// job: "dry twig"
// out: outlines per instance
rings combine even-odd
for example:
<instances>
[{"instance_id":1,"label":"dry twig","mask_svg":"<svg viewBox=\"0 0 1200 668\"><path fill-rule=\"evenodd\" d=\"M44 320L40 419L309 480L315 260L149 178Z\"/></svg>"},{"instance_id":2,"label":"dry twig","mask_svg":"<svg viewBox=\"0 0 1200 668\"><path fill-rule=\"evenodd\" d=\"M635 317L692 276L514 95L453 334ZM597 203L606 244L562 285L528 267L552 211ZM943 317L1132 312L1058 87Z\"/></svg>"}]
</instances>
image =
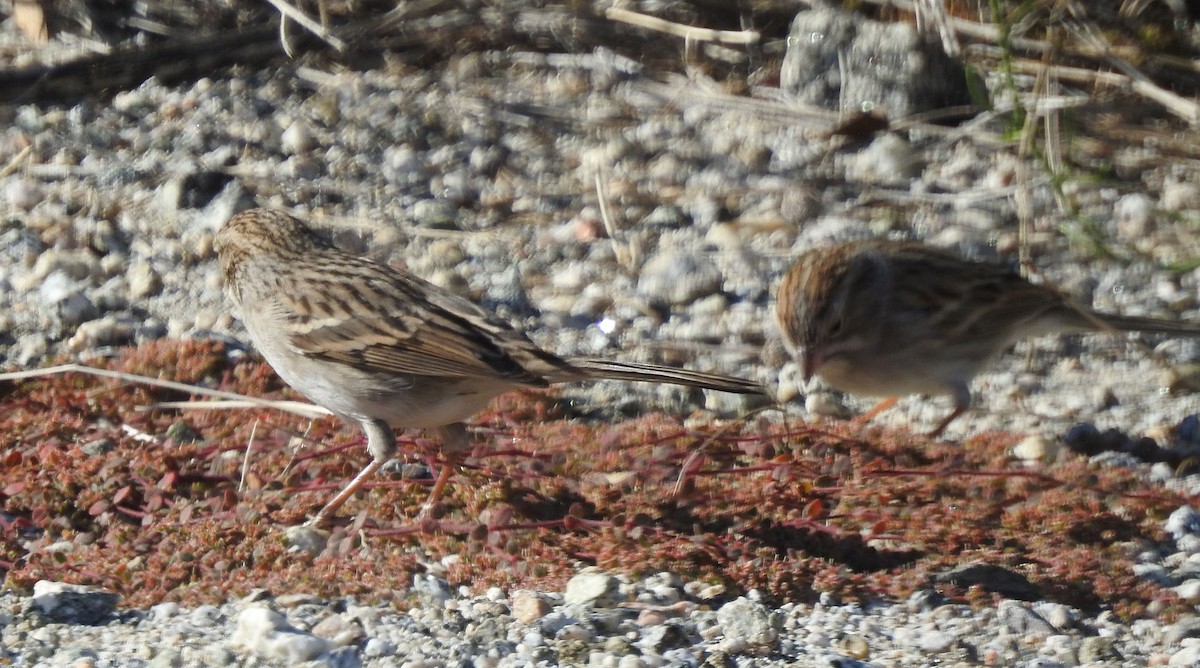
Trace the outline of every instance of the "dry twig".
<instances>
[{"instance_id":1,"label":"dry twig","mask_svg":"<svg viewBox=\"0 0 1200 668\"><path fill-rule=\"evenodd\" d=\"M682 37L689 41L744 45L758 43L761 38L760 32L753 30L729 31L694 27L639 13L617 7L609 7L606 12L607 18L655 31Z\"/></svg>"},{"instance_id":2,"label":"dry twig","mask_svg":"<svg viewBox=\"0 0 1200 668\"><path fill-rule=\"evenodd\" d=\"M320 23L310 18L299 9L280 0L266 0L283 14L284 18L281 22L280 28L284 49L291 55L285 36L287 20L291 19L339 52L345 52L347 47L345 42L332 34Z\"/></svg>"},{"instance_id":3,"label":"dry twig","mask_svg":"<svg viewBox=\"0 0 1200 668\"><path fill-rule=\"evenodd\" d=\"M331 415L326 409L306 402L269 400L167 380L78 364L64 364L56 366L15 372L0 373L0 381L16 381L65 373L79 373L160 387L196 395L216 397L223 401L161 402L140 408L147 410L160 408L211 409L226 409L259 407L275 409L309 418Z\"/></svg>"}]
</instances>

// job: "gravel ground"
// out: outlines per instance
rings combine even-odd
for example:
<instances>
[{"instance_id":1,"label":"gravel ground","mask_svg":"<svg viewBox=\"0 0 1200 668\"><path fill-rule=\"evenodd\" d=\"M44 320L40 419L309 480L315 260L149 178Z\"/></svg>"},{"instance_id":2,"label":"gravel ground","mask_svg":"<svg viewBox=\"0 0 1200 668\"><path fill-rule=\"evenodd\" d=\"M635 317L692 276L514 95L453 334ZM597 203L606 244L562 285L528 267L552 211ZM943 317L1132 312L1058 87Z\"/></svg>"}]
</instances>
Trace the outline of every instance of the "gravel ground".
<instances>
[{"instance_id":1,"label":"gravel ground","mask_svg":"<svg viewBox=\"0 0 1200 668\"><path fill-rule=\"evenodd\" d=\"M175 603L105 614L116 601L95 599L98 595L46 588L30 600L0 593L0 659L9 665L73 668L204 666L471 666L476 668L569 665L627 668L663 666L850 667L859 666L1013 666L1045 668L1064 666L1193 666L1200 660L1199 625L1194 617L1171 624L1149 619L1126 625L1107 612L1093 618L1059 603L1004 601L992 608L947 604L929 591L919 591L904 603L863 605L766 603L754 592L730 600L719 588L661 573L636 582L587 568L571 579L563 592L456 590L435 575L418 575L412 586L414 606L406 611L343 600L328 601L302 594L275 596L260 591L238 601L183 610ZM93 623L72 622L85 614Z\"/></svg>"},{"instance_id":2,"label":"gravel ground","mask_svg":"<svg viewBox=\"0 0 1200 668\"><path fill-rule=\"evenodd\" d=\"M599 49L592 53L485 52L455 56L434 70L394 64L367 71L322 71L297 65L228 73L172 86L150 80L136 89L66 107L0 106L0 335L9 364L28 368L63 353L91 360L112 348L167 336L245 339L221 295L211 236L229 214L251 205L280 206L329 229L344 246L399 265L500 311L547 348L564 354L603 354L746 375L778 387L794 415L863 410L871 402L799 387L769 321L770 288L792 258L816 245L877 234L917 237L979 257L1015 256L1019 199L1027 201L1033 226L1028 242L1038 274L1098 308L1200 321L1200 270L1168 270L1199 256L1200 161L1163 159L1153 137L1132 136L1108 155L1123 179L1095 180L1081 170L1056 189L1042 167L1001 142L995 116L954 128L921 125L862 144L839 144L827 134L834 121L767 88L736 96L702 76L647 75L636 62ZM415 587L422 603L409 612L293 596L185 610L167 603L146 611L123 611L93 626L57 622L14 593L3 594L1 657L14 665L65 666L319 665L500 666L575 662L606 666L719 665L868 665L1195 665L1200 659L1196 619L1126 623L1044 602L972 609L922 599L867 608L709 598L670 575L635 583L589 572L618 594L608 602L556 593L452 591L435 579ZM1081 421L1181 446L1200 444L1200 429L1183 436L1175 427L1200 411L1196 393L1165 391L1185 365L1200 359L1200 343L1147 337L1070 336L1024 342L976 381L977 409L947 432L952 439L995 428L1056 438ZM651 407L684 411L691 396L678 390L606 384L563 391L583 411L606 417ZM1174 548L1146 557L1148 576L1187 586L1199 521L1180 521ZM949 410L946 401L909 398L877 419L889 425L932 425ZM1099 232L1119 260L1092 252L1078 233L1082 220ZM708 409L730 416L748 408L739 397L709 396ZM1169 486L1194 484L1166 470L1145 473ZM5 20L0 40L20 40Z\"/></svg>"}]
</instances>

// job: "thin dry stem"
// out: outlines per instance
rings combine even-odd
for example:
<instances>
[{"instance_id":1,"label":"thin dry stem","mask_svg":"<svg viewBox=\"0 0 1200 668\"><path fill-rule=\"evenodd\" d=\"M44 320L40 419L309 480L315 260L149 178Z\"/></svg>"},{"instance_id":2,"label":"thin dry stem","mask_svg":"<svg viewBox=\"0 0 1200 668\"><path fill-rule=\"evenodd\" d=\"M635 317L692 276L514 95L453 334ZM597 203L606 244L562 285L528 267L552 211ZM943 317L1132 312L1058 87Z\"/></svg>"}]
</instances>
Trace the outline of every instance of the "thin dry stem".
<instances>
[{"instance_id":1,"label":"thin dry stem","mask_svg":"<svg viewBox=\"0 0 1200 668\"><path fill-rule=\"evenodd\" d=\"M284 15L280 28L282 41L286 52L291 55L286 38L285 27L289 18L339 52L344 52L347 47L345 42L332 34L320 23L310 18L299 9L280 0L266 0Z\"/></svg>"},{"instance_id":2,"label":"thin dry stem","mask_svg":"<svg viewBox=\"0 0 1200 668\"><path fill-rule=\"evenodd\" d=\"M328 411L321 407L297 401L281 401L264 399L183 383L72 363L50 367L14 372L0 373L0 381L15 381L73 372L165 388L196 395L217 397L226 400L215 402L164 402L148 405L144 409L172 408L225 409L259 407L275 409L311 418L329 415Z\"/></svg>"},{"instance_id":3,"label":"thin dry stem","mask_svg":"<svg viewBox=\"0 0 1200 668\"><path fill-rule=\"evenodd\" d=\"M712 42L720 44L733 44L742 45L758 43L762 35L756 30L729 31L694 27L635 12L617 7L610 7L606 12L606 18L655 31L673 35L695 42Z\"/></svg>"},{"instance_id":4,"label":"thin dry stem","mask_svg":"<svg viewBox=\"0 0 1200 668\"><path fill-rule=\"evenodd\" d=\"M1126 60L1105 40L1095 25L1080 25L1073 31L1082 40L1101 52L1105 59L1129 78L1131 90L1155 102L1192 125L1200 124L1200 104L1181 97L1157 85L1143 73Z\"/></svg>"},{"instance_id":5,"label":"thin dry stem","mask_svg":"<svg viewBox=\"0 0 1200 668\"><path fill-rule=\"evenodd\" d=\"M33 145L29 144L16 154L0 171L0 178L5 177L15 172L19 165L32 153Z\"/></svg>"},{"instance_id":6,"label":"thin dry stem","mask_svg":"<svg viewBox=\"0 0 1200 668\"><path fill-rule=\"evenodd\" d=\"M255 420L246 444L240 478L239 480L238 491L241 492L245 489L245 481L249 467L250 455L253 447L253 443L259 423L259 421Z\"/></svg>"},{"instance_id":7,"label":"thin dry stem","mask_svg":"<svg viewBox=\"0 0 1200 668\"><path fill-rule=\"evenodd\" d=\"M632 267L635 261L631 247L619 239L620 230L618 229L609 204L609 196L604 186L601 175L598 171L594 177L594 181L601 218L615 255L618 262L628 267Z\"/></svg>"}]
</instances>

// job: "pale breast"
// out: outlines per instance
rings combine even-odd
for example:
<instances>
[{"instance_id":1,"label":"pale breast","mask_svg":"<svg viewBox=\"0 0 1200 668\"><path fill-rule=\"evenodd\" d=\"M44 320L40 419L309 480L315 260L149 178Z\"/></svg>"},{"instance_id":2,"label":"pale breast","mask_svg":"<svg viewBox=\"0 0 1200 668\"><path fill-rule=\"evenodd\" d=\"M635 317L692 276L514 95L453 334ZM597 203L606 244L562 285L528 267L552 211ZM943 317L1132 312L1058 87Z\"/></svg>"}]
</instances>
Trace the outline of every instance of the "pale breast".
<instances>
[{"instance_id":1,"label":"pale breast","mask_svg":"<svg viewBox=\"0 0 1200 668\"><path fill-rule=\"evenodd\" d=\"M291 349L279 336L259 331L263 324L256 317L248 317L244 321L258 350L282 379L313 402L343 417L354 420L381 419L398 428L431 428L459 422L482 410L490 399L511 388L511 384L501 383L489 378L449 378L368 372L345 364L315 359Z\"/></svg>"},{"instance_id":2,"label":"pale breast","mask_svg":"<svg viewBox=\"0 0 1200 668\"><path fill-rule=\"evenodd\" d=\"M941 395L954 395L958 388L969 383L979 370L982 360L962 358L941 358L934 356L880 355L865 361L854 361L844 357L835 357L828 360L816 373L829 385L838 390L855 394L889 397L916 394Z\"/></svg>"}]
</instances>

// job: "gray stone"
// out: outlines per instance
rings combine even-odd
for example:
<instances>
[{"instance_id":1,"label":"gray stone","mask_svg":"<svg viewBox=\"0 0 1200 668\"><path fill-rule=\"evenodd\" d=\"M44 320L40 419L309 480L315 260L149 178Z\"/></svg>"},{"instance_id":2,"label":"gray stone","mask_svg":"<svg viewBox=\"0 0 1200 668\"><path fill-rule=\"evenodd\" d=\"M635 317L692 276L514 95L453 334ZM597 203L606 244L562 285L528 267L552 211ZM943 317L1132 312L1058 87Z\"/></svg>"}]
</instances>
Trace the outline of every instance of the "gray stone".
<instances>
[{"instance_id":1,"label":"gray stone","mask_svg":"<svg viewBox=\"0 0 1200 668\"><path fill-rule=\"evenodd\" d=\"M41 580L34 584L32 604L49 619L56 622L72 624L96 624L113 612L120 597L116 594L85 586Z\"/></svg>"},{"instance_id":2,"label":"gray stone","mask_svg":"<svg viewBox=\"0 0 1200 668\"><path fill-rule=\"evenodd\" d=\"M426 228L451 230L458 229L459 212L457 207L451 202L445 199L424 199L416 202L413 206L411 211L412 221L415 225Z\"/></svg>"},{"instance_id":3,"label":"gray stone","mask_svg":"<svg viewBox=\"0 0 1200 668\"><path fill-rule=\"evenodd\" d=\"M1031 635L1042 636L1049 636L1056 633L1055 628L1039 615L1021 603L1014 601L1002 601L997 609L997 621L1006 628L1012 635L1025 636Z\"/></svg>"},{"instance_id":4,"label":"gray stone","mask_svg":"<svg viewBox=\"0 0 1200 668\"><path fill-rule=\"evenodd\" d=\"M775 649L779 636L773 615L764 605L744 597L740 597L720 607L717 613L717 619L724 635L718 647L721 651L732 653L768 654Z\"/></svg>"},{"instance_id":5,"label":"gray stone","mask_svg":"<svg viewBox=\"0 0 1200 668\"><path fill-rule=\"evenodd\" d=\"M1097 663L1107 664L1111 662L1117 662L1122 658L1115 648L1111 638L1100 636L1091 636L1083 639L1079 646L1078 655L1079 662L1084 664Z\"/></svg>"},{"instance_id":6,"label":"gray stone","mask_svg":"<svg viewBox=\"0 0 1200 668\"><path fill-rule=\"evenodd\" d=\"M309 525L304 524L290 527L284 531L290 550L298 550L307 552L313 555L319 555L325 550L329 537L329 532Z\"/></svg>"},{"instance_id":7,"label":"gray stone","mask_svg":"<svg viewBox=\"0 0 1200 668\"><path fill-rule=\"evenodd\" d=\"M1164 630L1164 639L1167 645L1178 646L1184 639L1195 638L1200 638L1200 617L1193 616L1183 618L1168 626Z\"/></svg>"},{"instance_id":8,"label":"gray stone","mask_svg":"<svg viewBox=\"0 0 1200 668\"><path fill-rule=\"evenodd\" d=\"M619 583L617 578L594 569L585 569L569 580L564 594L564 603L568 605L580 605L598 607L607 607L613 604L618 593Z\"/></svg>"},{"instance_id":9,"label":"gray stone","mask_svg":"<svg viewBox=\"0 0 1200 668\"><path fill-rule=\"evenodd\" d=\"M45 307L51 312L56 313L65 326L75 327L98 316L98 310L84 291L86 287L82 281L75 279L60 271L55 271L46 277L38 291Z\"/></svg>"},{"instance_id":10,"label":"gray stone","mask_svg":"<svg viewBox=\"0 0 1200 668\"><path fill-rule=\"evenodd\" d=\"M447 581L435 576L423 574L416 574L413 578L413 590L426 607L440 608L444 602L454 598L454 592Z\"/></svg>"},{"instance_id":11,"label":"gray stone","mask_svg":"<svg viewBox=\"0 0 1200 668\"><path fill-rule=\"evenodd\" d=\"M326 639L338 646L347 646L357 642L365 635L362 625L342 614L334 614L327 617L313 627L311 632L315 635Z\"/></svg>"},{"instance_id":12,"label":"gray stone","mask_svg":"<svg viewBox=\"0 0 1200 668\"><path fill-rule=\"evenodd\" d=\"M970 103L966 72L961 63L947 56L934 36L918 34L912 25L904 22L877 22L850 11L821 7L798 13L792 24L780 76L781 89L797 95L802 102L844 112L866 112L883 109L890 118L898 118L921 112Z\"/></svg>"},{"instance_id":13,"label":"gray stone","mask_svg":"<svg viewBox=\"0 0 1200 668\"><path fill-rule=\"evenodd\" d=\"M642 268L637 287L638 294L649 300L673 306L687 305L699 299L719 292L724 281L720 269L704 256L681 251L668 250L660 252L649 259Z\"/></svg>"}]
</instances>

